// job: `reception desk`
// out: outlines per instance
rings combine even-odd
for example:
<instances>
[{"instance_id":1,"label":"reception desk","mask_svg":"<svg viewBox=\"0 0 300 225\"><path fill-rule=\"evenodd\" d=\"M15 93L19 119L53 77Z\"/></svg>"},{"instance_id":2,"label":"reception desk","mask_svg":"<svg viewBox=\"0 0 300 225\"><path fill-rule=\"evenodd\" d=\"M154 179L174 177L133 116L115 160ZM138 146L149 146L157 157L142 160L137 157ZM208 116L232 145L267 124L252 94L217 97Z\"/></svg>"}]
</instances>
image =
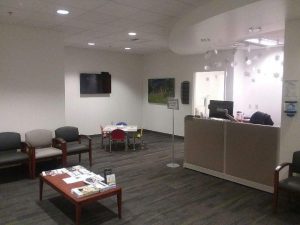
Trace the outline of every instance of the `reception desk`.
<instances>
[{"instance_id":1,"label":"reception desk","mask_svg":"<svg viewBox=\"0 0 300 225\"><path fill-rule=\"evenodd\" d=\"M185 120L184 167L225 179L268 192L273 192L273 173L277 163L277 158L279 147L279 136L280 129L276 127L243 123L232 122L225 120L202 119L191 116L187 116Z\"/></svg>"}]
</instances>

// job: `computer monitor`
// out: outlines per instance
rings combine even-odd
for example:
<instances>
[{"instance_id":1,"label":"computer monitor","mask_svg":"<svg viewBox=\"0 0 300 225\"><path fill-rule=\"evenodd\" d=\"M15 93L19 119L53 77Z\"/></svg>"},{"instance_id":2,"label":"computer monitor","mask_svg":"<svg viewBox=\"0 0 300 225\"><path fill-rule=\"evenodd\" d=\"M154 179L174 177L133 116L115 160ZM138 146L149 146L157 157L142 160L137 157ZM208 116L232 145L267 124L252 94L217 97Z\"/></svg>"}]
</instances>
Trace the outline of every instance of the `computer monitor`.
<instances>
[{"instance_id":1,"label":"computer monitor","mask_svg":"<svg viewBox=\"0 0 300 225\"><path fill-rule=\"evenodd\" d=\"M224 101L214 100L210 100L210 103L208 107L209 109L209 117L220 118L224 119L228 119L228 115L227 117L225 111L227 110L228 114L233 117L233 101Z\"/></svg>"}]
</instances>

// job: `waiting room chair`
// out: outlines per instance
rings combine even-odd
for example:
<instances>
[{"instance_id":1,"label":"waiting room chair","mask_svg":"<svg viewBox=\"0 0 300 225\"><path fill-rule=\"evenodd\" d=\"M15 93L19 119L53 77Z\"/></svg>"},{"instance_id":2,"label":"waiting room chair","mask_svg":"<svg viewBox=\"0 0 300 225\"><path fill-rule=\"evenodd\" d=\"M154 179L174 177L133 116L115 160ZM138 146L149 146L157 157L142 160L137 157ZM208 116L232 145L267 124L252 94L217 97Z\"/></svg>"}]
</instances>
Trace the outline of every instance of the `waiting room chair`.
<instances>
[{"instance_id":1,"label":"waiting room chair","mask_svg":"<svg viewBox=\"0 0 300 225\"><path fill-rule=\"evenodd\" d=\"M58 147L64 151L65 151L67 156L69 155L73 155L78 154L79 156L79 162L81 162L81 153L88 153L89 155L89 163L91 167L92 165L92 146L91 139L89 136L85 135L80 135L77 127L68 126L64 126L59 128L55 130L55 141L56 147ZM82 142L83 137L84 138L88 140L88 145L82 143ZM67 164L67 158L64 163Z\"/></svg>"},{"instance_id":2,"label":"waiting room chair","mask_svg":"<svg viewBox=\"0 0 300 225\"><path fill-rule=\"evenodd\" d=\"M283 163L276 167L274 174L274 184L273 205L273 211L275 212L277 211L278 201L279 190L282 190L289 193L290 194L299 194L300 192L300 175L299 177L300 171L300 151L293 152L293 156L292 163ZM288 178L279 181L279 173L284 167L288 167ZM298 174L298 176L296 175L294 174Z\"/></svg>"},{"instance_id":3,"label":"waiting room chair","mask_svg":"<svg viewBox=\"0 0 300 225\"><path fill-rule=\"evenodd\" d=\"M126 126L129 125L125 122L117 122L116 125L119 126Z\"/></svg>"},{"instance_id":4,"label":"waiting room chair","mask_svg":"<svg viewBox=\"0 0 300 225\"><path fill-rule=\"evenodd\" d=\"M19 133L11 132L1 132L0 135L0 166L6 166L17 165L23 163L28 164L28 172L30 177L32 176L31 173L31 166L29 153L26 150L26 146L25 142L21 142L21 137Z\"/></svg>"},{"instance_id":5,"label":"waiting room chair","mask_svg":"<svg viewBox=\"0 0 300 225\"><path fill-rule=\"evenodd\" d=\"M125 144L125 150L127 150L127 140L126 133L122 130L120 129L117 129L113 130L110 134L110 153L111 151L112 143L115 142L124 142Z\"/></svg>"},{"instance_id":6,"label":"waiting room chair","mask_svg":"<svg viewBox=\"0 0 300 225\"><path fill-rule=\"evenodd\" d=\"M109 140L109 132L105 132L103 126L100 126L101 134L101 148L103 148L104 141L105 139ZM106 149L106 143L105 145L105 151Z\"/></svg>"},{"instance_id":7,"label":"waiting room chair","mask_svg":"<svg viewBox=\"0 0 300 225\"><path fill-rule=\"evenodd\" d=\"M54 148L54 141L52 136L52 132L49 130L40 129L36 129L25 133L25 141L29 150L31 162L32 170L32 178L35 178L36 164L37 161L40 161L50 159L61 158L61 162L64 167L65 165L66 153L62 149Z\"/></svg>"}]
</instances>

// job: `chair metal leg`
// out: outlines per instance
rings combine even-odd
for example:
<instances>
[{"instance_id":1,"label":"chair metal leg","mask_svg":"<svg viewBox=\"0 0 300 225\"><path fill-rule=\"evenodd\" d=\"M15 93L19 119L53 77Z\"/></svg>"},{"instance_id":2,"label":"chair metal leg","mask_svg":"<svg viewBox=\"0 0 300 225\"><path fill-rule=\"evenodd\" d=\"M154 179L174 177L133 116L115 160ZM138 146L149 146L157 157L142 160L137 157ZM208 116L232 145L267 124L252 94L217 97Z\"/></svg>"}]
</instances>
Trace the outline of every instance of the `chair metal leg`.
<instances>
[{"instance_id":1,"label":"chair metal leg","mask_svg":"<svg viewBox=\"0 0 300 225\"><path fill-rule=\"evenodd\" d=\"M79 161L81 164L81 153L79 153Z\"/></svg>"}]
</instances>

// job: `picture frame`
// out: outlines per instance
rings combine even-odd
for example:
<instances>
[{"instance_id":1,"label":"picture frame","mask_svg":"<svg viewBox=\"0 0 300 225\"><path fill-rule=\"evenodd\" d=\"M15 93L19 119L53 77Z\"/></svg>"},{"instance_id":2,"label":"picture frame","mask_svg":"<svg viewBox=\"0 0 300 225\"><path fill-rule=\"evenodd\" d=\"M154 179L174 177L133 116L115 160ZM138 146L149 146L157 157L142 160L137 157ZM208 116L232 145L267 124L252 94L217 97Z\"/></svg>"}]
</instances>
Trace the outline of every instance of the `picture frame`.
<instances>
[{"instance_id":1,"label":"picture frame","mask_svg":"<svg viewBox=\"0 0 300 225\"><path fill-rule=\"evenodd\" d=\"M168 98L173 97L175 97L175 78L159 78L157 79L148 79L148 102L150 103L163 104L167 104L168 100Z\"/></svg>"}]
</instances>

